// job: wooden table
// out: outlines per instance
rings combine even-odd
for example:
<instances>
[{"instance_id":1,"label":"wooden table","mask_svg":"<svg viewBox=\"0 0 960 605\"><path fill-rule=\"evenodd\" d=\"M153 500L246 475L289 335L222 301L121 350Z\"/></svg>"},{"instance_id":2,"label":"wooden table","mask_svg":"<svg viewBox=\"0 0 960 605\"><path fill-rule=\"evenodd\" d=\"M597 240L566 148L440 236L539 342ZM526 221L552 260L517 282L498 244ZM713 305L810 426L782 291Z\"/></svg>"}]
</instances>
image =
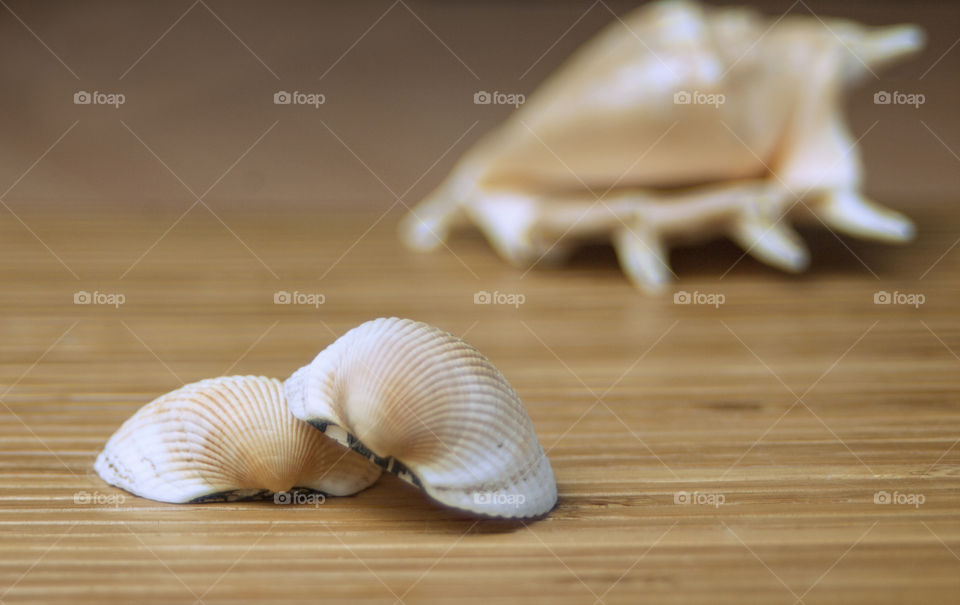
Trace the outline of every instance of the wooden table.
<instances>
[{"instance_id":1,"label":"wooden table","mask_svg":"<svg viewBox=\"0 0 960 605\"><path fill-rule=\"evenodd\" d=\"M404 209L434 188L464 150L514 109L472 103L477 90L529 93L575 48L636 2L487 3L483 2L239 3L208 0L201 3L5 2L0 22L0 242L0 603L339 603L847 603L956 602L960 594L960 215L957 211L960 71L956 3L756 1L770 14L838 14L877 25L916 20L929 31L928 49L917 59L862 83L846 100L852 130L861 140L870 195L918 220L918 240L902 248L862 242L807 228L813 266L793 277L761 266L725 241L674 251L672 261L680 280L664 298L644 297L627 284L609 247L585 248L566 267L523 271L504 265L476 233L457 234L446 250L424 256L401 248L394 231ZM555 471L561 501L547 518L525 524L467 518L434 505L415 489L389 476L354 498L330 498L319 507L251 503L180 506L142 500L108 486L91 470L94 458L112 432L142 404L185 383L228 373L285 377L354 324L390 314L422 320L464 337L494 360L524 399ZM873 104L877 90L922 92L928 101L920 108ZM323 108L272 104L278 89L324 93ZM123 93L122 107L72 104L78 90ZM324 294L319 307L273 304L277 291ZM523 295L522 306L473 304L478 291ZM878 291L923 296L923 305L874 304ZM724 295L723 305L675 304L673 293ZM124 304L73 304L81 291L106 301Z\"/></svg>"},{"instance_id":2,"label":"wooden table","mask_svg":"<svg viewBox=\"0 0 960 605\"><path fill-rule=\"evenodd\" d=\"M958 288L957 216L937 207L916 210L921 239L903 249L836 238L825 231L804 230L813 251L813 269L797 278L770 271L722 241L676 253L677 291L724 294L722 306L674 304L674 297L648 298L631 289L607 248L586 249L568 267L520 272L501 263L476 233L456 236L449 251L423 255L403 250L393 233L399 210L381 213L241 213L196 207L167 232L186 206L155 214L21 211L0 221L2 436L0 451L0 585L3 603L38 602L283 602L475 603L796 602L946 602L960 595L960 447ZM445 510L391 476L353 498L329 498L321 507L266 504L165 505L131 496L102 483L90 466L110 433L143 403L186 382L223 374L286 376L345 330L368 319L389 314L425 320L463 337L486 353L505 373L525 401L555 471L561 502L546 519L525 524L471 519ZM273 304L278 290L324 294L321 307ZM473 304L479 290L524 295L520 307ZM877 291L923 294L922 306L873 304ZM123 305L73 304L77 291L124 295Z\"/></svg>"}]
</instances>

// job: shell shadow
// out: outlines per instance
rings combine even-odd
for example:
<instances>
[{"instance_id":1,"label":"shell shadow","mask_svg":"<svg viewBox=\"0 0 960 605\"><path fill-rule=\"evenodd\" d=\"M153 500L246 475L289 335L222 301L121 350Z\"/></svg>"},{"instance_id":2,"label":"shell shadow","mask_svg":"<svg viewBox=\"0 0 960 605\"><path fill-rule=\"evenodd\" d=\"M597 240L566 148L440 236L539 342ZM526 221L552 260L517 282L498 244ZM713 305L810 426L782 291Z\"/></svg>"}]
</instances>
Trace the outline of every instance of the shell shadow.
<instances>
[{"instance_id":1,"label":"shell shadow","mask_svg":"<svg viewBox=\"0 0 960 605\"><path fill-rule=\"evenodd\" d=\"M508 519L483 516L450 508L434 501L422 491L392 475L384 474L374 485L360 493L345 499L335 498L336 502L353 500L353 504L375 512L383 522L409 526L429 521L431 529L458 534L470 533L479 534L507 534L524 529L526 524L534 523L550 514L549 512L541 516L521 519Z\"/></svg>"}]
</instances>

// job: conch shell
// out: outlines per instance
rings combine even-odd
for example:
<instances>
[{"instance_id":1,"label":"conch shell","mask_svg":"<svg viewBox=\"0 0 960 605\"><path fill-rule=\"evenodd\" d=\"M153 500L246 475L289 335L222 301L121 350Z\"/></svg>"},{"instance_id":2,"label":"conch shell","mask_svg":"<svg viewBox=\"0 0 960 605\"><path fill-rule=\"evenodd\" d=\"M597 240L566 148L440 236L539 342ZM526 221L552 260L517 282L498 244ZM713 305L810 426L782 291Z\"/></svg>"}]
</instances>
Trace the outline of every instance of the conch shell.
<instances>
[{"instance_id":1,"label":"conch shell","mask_svg":"<svg viewBox=\"0 0 960 605\"><path fill-rule=\"evenodd\" d=\"M842 92L859 78L923 47L923 31L917 26L868 27L850 21L802 16L767 18L747 8L711 8L684 0L652 3L614 23L572 56L510 118L471 148L437 190L413 209L401 225L402 239L414 249L433 249L442 243L452 227L468 221L477 224L500 255L520 267L562 259L578 240L612 238L624 271L638 287L651 291L661 290L669 280L668 246L674 242L726 235L764 263L792 272L804 269L809 254L784 217L800 209L836 231L891 242L911 240L914 227L906 217L868 201L860 192L862 173L856 141L842 118Z\"/></svg>"},{"instance_id":2,"label":"conch shell","mask_svg":"<svg viewBox=\"0 0 960 605\"><path fill-rule=\"evenodd\" d=\"M375 482L382 470L361 456L345 449L291 414L284 399L282 383L275 379L251 376L234 376L205 380L184 386L145 405L116 431L96 460L95 469L105 481L139 496L164 502L179 503L245 499L302 488L339 496L354 494Z\"/></svg>"},{"instance_id":3,"label":"conch shell","mask_svg":"<svg viewBox=\"0 0 960 605\"><path fill-rule=\"evenodd\" d=\"M558 499L552 470L521 400L500 372L482 354L459 339L427 324L399 318L382 318L364 323L346 333L285 381L285 393L291 412L337 441L370 458L373 462L425 491L431 497L445 505L483 515L511 518L535 517L550 511Z\"/></svg>"}]
</instances>

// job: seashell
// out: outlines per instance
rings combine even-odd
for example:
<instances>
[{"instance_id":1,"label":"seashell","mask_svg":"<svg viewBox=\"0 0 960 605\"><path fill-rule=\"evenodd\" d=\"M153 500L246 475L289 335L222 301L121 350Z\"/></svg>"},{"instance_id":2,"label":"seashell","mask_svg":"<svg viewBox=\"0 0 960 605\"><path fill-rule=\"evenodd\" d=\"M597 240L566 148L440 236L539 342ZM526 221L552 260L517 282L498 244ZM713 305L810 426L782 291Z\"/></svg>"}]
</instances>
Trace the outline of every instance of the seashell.
<instances>
[{"instance_id":1,"label":"seashell","mask_svg":"<svg viewBox=\"0 0 960 605\"><path fill-rule=\"evenodd\" d=\"M105 481L139 496L164 502L185 503L258 498L273 492L285 492L295 488L304 488L338 496L353 494L371 485L381 475L381 469L364 458L342 447L291 414L284 400L282 383L275 379L251 376L233 376L205 380L188 385L158 398L142 407L116 431L96 460L95 469Z\"/></svg>"},{"instance_id":2,"label":"seashell","mask_svg":"<svg viewBox=\"0 0 960 605\"><path fill-rule=\"evenodd\" d=\"M801 271L808 264L808 253L785 217L801 215L842 233L889 242L911 240L914 228L907 217L867 200L859 191L863 175L856 142L842 117L842 91L863 76L923 47L923 31L917 26L870 27L849 21L808 16L767 17L747 8L712 8L684 0L648 4L614 23L580 49L535 91L524 105L469 150L438 189L414 208L401 223L401 237L412 249L435 249L454 226L473 221L503 258L520 267L561 260L579 240L612 239L625 273L643 290L658 291L669 281L668 246L679 241L700 241L725 234L762 262L787 271Z\"/></svg>"},{"instance_id":3,"label":"seashell","mask_svg":"<svg viewBox=\"0 0 960 605\"><path fill-rule=\"evenodd\" d=\"M425 491L430 497L447 506L489 516L516 518L539 516L552 509L558 498L551 466L536 437L534 426L517 394L502 375L479 351L457 338L430 325L405 319L382 318L364 323L346 333L285 381L285 393L292 414L310 423L330 437L369 458L378 465Z\"/></svg>"}]
</instances>

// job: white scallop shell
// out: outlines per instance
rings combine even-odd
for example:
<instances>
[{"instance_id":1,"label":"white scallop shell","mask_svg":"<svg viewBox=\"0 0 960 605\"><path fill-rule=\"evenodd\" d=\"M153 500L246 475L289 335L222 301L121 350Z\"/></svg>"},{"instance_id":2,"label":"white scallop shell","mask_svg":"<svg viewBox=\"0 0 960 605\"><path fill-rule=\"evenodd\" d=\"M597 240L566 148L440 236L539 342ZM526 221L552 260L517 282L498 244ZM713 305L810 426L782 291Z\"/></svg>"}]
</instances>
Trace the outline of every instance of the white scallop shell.
<instances>
[{"instance_id":1,"label":"white scallop shell","mask_svg":"<svg viewBox=\"0 0 960 605\"><path fill-rule=\"evenodd\" d=\"M378 479L381 469L358 455L345 449L291 414L284 400L282 383L275 379L250 376L233 376L205 380L188 385L158 398L141 408L114 433L97 459L94 470L107 482L142 497L165 502L177 503L246 498L299 488L306 488L334 495L349 495L364 489Z\"/></svg>"},{"instance_id":2,"label":"white scallop shell","mask_svg":"<svg viewBox=\"0 0 960 605\"><path fill-rule=\"evenodd\" d=\"M418 486L439 503L484 515L512 518L540 516L554 507L558 496L551 466L537 439L533 424L517 394L498 370L481 353L459 339L427 324L399 318L382 318L362 324L346 333L285 382L286 399L294 415L313 424L332 438L365 455L385 469Z\"/></svg>"}]
</instances>

